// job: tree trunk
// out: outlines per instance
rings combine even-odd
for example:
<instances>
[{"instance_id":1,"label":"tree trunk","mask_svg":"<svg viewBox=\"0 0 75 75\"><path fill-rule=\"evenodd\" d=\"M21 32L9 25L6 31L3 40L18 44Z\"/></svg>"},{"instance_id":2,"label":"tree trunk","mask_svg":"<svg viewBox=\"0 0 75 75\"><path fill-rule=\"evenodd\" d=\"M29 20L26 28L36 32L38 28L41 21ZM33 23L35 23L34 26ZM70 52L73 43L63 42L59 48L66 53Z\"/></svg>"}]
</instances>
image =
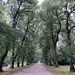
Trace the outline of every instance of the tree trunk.
<instances>
[{"instance_id":1,"label":"tree trunk","mask_svg":"<svg viewBox=\"0 0 75 75\"><path fill-rule=\"evenodd\" d=\"M15 60L13 59L12 58L12 63L11 68L14 69L14 64Z\"/></svg>"},{"instance_id":2,"label":"tree trunk","mask_svg":"<svg viewBox=\"0 0 75 75\"><path fill-rule=\"evenodd\" d=\"M15 39L14 37L12 42L13 42L12 54L12 57L11 66L12 70L14 68L14 64L15 60L14 55L15 43Z\"/></svg>"},{"instance_id":3,"label":"tree trunk","mask_svg":"<svg viewBox=\"0 0 75 75\"><path fill-rule=\"evenodd\" d=\"M70 72L75 72L74 64L73 57L70 57Z\"/></svg>"},{"instance_id":4,"label":"tree trunk","mask_svg":"<svg viewBox=\"0 0 75 75\"><path fill-rule=\"evenodd\" d=\"M56 46L54 46L54 60L55 64L54 62L55 67L58 67L58 62L56 50Z\"/></svg>"},{"instance_id":5,"label":"tree trunk","mask_svg":"<svg viewBox=\"0 0 75 75\"><path fill-rule=\"evenodd\" d=\"M2 68L3 60L2 58L0 61L0 72L3 72Z\"/></svg>"},{"instance_id":6,"label":"tree trunk","mask_svg":"<svg viewBox=\"0 0 75 75\"><path fill-rule=\"evenodd\" d=\"M47 59L49 58L45 57L45 64L48 65L48 60Z\"/></svg>"},{"instance_id":7,"label":"tree trunk","mask_svg":"<svg viewBox=\"0 0 75 75\"><path fill-rule=\"evenodd\" d=\"M73 56L71 52L70 61L70 72L74 72L75 70L74 66L73 63L74 65ZM71 46L71 42L70 35L70 31L68 31L67 36L68 40L67 43L68 41L68 46Z\"/></svg>"},{"instance_id":8,"label":"tree trunk","mask_svg":"<svg viewBox=\"0 0 75 75\"><path fill-rule=\"evenodd\" d=\"M20 61L18 56L17 61L17 67L20 67Z\"/></svg>"},{"instance_id":9,"label":"tree trunk","mask_svg":"<svg viewBox=\"0 0 75 75\"><path fill-rule=\"evenodd\" d=\"M24 54L22 60L22 65L20 66L24 66Z\"/></svg>"},{"instance_id":10,"label":"tree trunk","mask_svg":"<svg viewBox=\"0 0 75 75\"><path fill-rule=\"evenodd\" d=\"M1 57L0 62L0 72L3 72L2 67L4 61L8 53L9 49L9 48L6 44L6 50L3 56Z\"/></svg>"},{"instance_id":11,"label":"tree trunk","mask_svg":"<svg viewBox=\"0 0 75 75\"><path fill-rule=\"evenodd\" d=\"M75 69L73 63L74 62L72 57L71 56L70 63L70 70L71 72L75 72Z\"/></svg>"},{"instance_id":12,"label":"tree trunk","mask_svg":"<svg viewBox=\"0 0 75 75\"><path fill-rule=\"evenodd\" d=\"M49 65L52 66L53 66L52 61L51 59Z\"/></svg>"},{"instance_id":13,"label":"tree trunk","mask_svg":"<svg viewBox=\"0 0 75 75\"><path fill-rule=\"evenodd\" d=\"M13 70L14 67L14 61L15 63L14 55L14 50L12 50L12 60L11 67Z\"/></svg>"}]
</instances>

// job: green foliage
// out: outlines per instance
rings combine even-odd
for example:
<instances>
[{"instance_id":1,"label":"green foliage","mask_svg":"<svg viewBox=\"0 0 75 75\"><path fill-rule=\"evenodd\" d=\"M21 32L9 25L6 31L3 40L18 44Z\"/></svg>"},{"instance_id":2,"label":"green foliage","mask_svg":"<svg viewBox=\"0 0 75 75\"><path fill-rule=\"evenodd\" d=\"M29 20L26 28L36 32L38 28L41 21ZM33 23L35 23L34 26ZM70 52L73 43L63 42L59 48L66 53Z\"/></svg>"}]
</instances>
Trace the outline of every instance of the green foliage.
<instances>
[{"instance_id":1,"label":"green foliage","mask_svg":"<svg viewBox=\"0 0 75 75\"><path fill-rule=\"evenodd\" d=\"M75 42L74 44L75 39L73 38L75 38L74 34L75 30L74 29L75 25L74 19L75 5L75 1L73 0L46 0L42 3L41 8L37 10L37 0L22 0L22 3L21 0L9 0L6 4L2 5L1 3L0 8L0 59L2 56L6 51L6 47L9 42L9 52L5 61L4 62L8 64L12 62L11 58L15 59L15 55L16 56L16 60L17 62L18 58L21 63L24 56L24 61L28 64L32 64L30 63L36 62L42 59L45 63L50 65L50 62L54 63L51 65L54 65L55 53L56 52L58 59L57 61L61 64L63 62L64 64L69 62L70 61L70 57L73 57L74 61L75 59ZM70 40L69 41L67 37L70 31L69 39L70 37ZM72 43L68 46L67 47L68 42L70 42ZM67 25L68 27L69 32L67 30ZM67 20L67 18L68 14L69 16ZM57 45L57 43L61 43ZM68 20L68 25L67 23ZM53 49L56 48L55 50ZM38 10L38 14L37 12Z\"/></svg>"},{"instance_id":2,"label":"green foliage","mask_svg":"<svg viewBox=\"0 0 75 75\"><path fill-rule=\"evenodd\" d=\"M6 55L7 57L6 59L6 56L3 60L2 58L3 62L4 62L8 64L10 64L13 58L15 61L15 57L16 58L17 61L19 57L20 61L21 62L22 62L22 58L25 63L27 60L27 63L32 63L34 62L35 50L36 46L35 44L37 41L32 38L36 38L36 27L34 27L34 25L36 22L35 23L36 19L36 13L35 15L36 6L36 2L38 1L34 0L30 0L32 1L28 0L24 1L22 0L22 3L21 0L8 0L10 1L6 2L7 3L3 5L5 6L0 5L1 12L0 14L0 18L3 18L1 17L6 18L4 19L6 20L0 19L0 67L1 65L1 57L4 56L5 53L7 53L7 51L9 51L8 55ZM9 44L8 49L8 50L6 50L7 44ZM16 57L14 56L18 56ZM23 58L24 56L24 60Z\"/></svg>"}]
</instances>

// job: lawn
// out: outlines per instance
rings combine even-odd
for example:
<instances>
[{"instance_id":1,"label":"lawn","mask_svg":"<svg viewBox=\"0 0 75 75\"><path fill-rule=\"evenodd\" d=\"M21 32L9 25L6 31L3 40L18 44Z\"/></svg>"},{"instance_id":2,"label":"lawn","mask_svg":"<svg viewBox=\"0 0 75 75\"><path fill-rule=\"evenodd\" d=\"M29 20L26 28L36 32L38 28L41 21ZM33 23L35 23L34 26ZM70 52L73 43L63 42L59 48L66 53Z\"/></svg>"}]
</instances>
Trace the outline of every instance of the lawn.
<instances>
[{"instance_id":1,"label":"lawn","mask_svg":"<svg viewBox=\"0 0 75 75\"><path fill-rule=\"evenodd\" d=\"M13 75L13 73L20 71L26 68L28 68L32 65L27 66L29 65L27 65L23 67L18 67L20 68L17 67L13 69L8 68L3 70L5 71L3 72L1 72L0 75Z\"/></svg>"},{"instance_id":2,"label":"lawn","mask_svg":"<svg viewBox=\"0 0 75 75\"><path fill-rule=\"evenodd\" d=\"M53 75L75 75L75 72L70 72L70 70L69 66L60 66L57 68L56 68L53 66L45 65L45 66L47 69L49 71L53 73L55 74Z\"/></svg>"}]
</instances>

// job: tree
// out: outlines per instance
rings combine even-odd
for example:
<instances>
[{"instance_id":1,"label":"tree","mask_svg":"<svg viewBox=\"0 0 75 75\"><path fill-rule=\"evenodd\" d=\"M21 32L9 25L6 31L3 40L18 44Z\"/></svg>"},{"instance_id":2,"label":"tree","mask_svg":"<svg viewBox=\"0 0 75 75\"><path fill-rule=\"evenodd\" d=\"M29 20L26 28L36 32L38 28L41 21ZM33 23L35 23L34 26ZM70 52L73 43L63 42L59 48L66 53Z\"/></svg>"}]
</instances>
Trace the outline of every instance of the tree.
<instances>
[{"instance_id":1,"label":"tree","mask_svg":"<svg viewBox=\"0 0 75 75\"><path fill-rule=\"evenodd\" d=\"M72 3L66 2L64 10L65 16L66 25L66 29L67 41L67 46L71 46L71 37L70 39L71 30L75 27L73 19L71 18L71 14L73 14L75 10L75 8L74 7L75 5L73 5L73 1ZM72 52L70 55L70 71L75 71L73 63L74 61L73 62ZM68 11L69 8L70 11Z\"/></svg>"},{"instance_id":2,"label":"tree","mask_svg":"<svg viewBox=\"0 0 75 75\"><path fill-rule=\"evenodd\" d=\"M50 31L52 39L53 44L52 42L53 46L54 50L53 48L54 52L54 58L55 66L58 67L58 62L56 50L57 43L59 39L59 35L61 30L61 27L62 23L61 25L62 17L61 11L62 13L61 8L62 7L59 8L60 3L59 5L49 5L49 1L47 5L44 9L43 8L41 12L43 12L40 14L40 18L41 17L43 21L45 21L48 28L50 28L51 31ZM54 10L53 11L53 9L54 9Z\"/></svg>"},{"instance_id":3,"label":"tree","mask_svg":"<svg viewBox=\"0 0 75 75\"><path fill-rule=\"evenodd\" d=\"M33 9L36 3L36 1L32 0L34 1L25 0L27 1L19 0L15 1L17 0L10 0L2 7L5 7L6 12L5 10L6 16L7 17L8 15L8 18L6 20L5 26L2 22L1 25L3 26L0 26L0 31L3 33L1 33L5 38L7 43L6 44L6 49L5 54L2 55L0 62L2 62L0 64L1 72L2 70L2 65L8 53L9 49L12 50L12 68L14 68L14 61L19 54L18 54L20 51L25 40L27 34L28 28L29 30L29 25L30 23L33 19L34 18L32 14L34 14L35 11ZM21 25L22 23L23 24L23 28L22 29ZM11 38L9 41L10 36ZM4 17L4 15L1 16ZM18 25L19 23L20 27ZM11 46L8 45L9 43L10 45ZM8 7L9 6L11 7ZM24 9L21 9L22 8ZM21 21L21 24L20 23Z\"/></svg>"},{"instance_id":4,"label":"tree","mask_svg":"<svg viewBox=\"0 0 75 75\"><path fill-rule=\"evenodd\" d=\"M12 20L12 27L15 28L17 27L19 29L19 27L17 26L17 22L21 21L21 22L24 22L25 21L25 19L27 19L27 15L26 15L28 13L29 14L29 13L33 13L33 8L34 8L35 4L36 1L33 0L33 1L28 1L29 0L23 1L23 0L17 0L17 2L16 2L17 4L15 4L15 0L13 1L11 0L11 1L9 1L9 5L11 7L10 10L11 12L10 12L10 16ZM16 39L13 37L12 42L13 42L13 49L12 49L12 68L14 68L14 61L16 58L17 57L18 53L16 54L14 53L14 50L15 50L15 45L16 45L15 42L16 42ZM28 27L30 27L28 26L29 24L32 19L27 22L27 27L26 30L22 30L25 31L23 39L21 40L21 44L20 47L17 52L19 52L19 49L20 49L24 41L28 30ZM22 23L23 25L26 25ZM11 4L11 2L13 3ZM29 16L28 16L29 19ZM21 9L21 8L23 8ZM27 3L27 4L26 3ZM17 6L16 5L17 5ZM18 6L18 7L17 7ZM9 12L8 12L9 13ZM25 17L26 17L26 18ZM14 54L15 54L15 55Z\"/></svg>"}]
</instances>

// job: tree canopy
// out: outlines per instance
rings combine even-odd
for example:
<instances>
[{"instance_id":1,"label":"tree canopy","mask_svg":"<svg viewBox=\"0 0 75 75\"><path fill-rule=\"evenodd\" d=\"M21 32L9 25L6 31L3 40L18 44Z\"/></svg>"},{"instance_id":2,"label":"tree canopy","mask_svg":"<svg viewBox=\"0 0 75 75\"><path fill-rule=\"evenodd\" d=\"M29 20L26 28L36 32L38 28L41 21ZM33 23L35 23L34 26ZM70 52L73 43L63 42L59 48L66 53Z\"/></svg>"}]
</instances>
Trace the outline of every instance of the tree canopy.
<instances>
[{"instance_id":1,"label":"tree canopy","mask_svg":"<svg viewBox=\"0 0 75 75\"><path fill-rule=\"evenodd\" d=\"M15 64L17 64L17 67L23 66L24 66L26 62L26 65L32 64L32 63L40 61L48 65L54 66L57 67L60 65L70 65L70 71L75 71L74 65L75 63L75 33L74 35L75 29L75 1L73 0L44 0L42 4L40 5L38 5L38 0L6 0L8 1L1 0L0 3L0 72L4 71L3 70L3 64L11 64L10 68L14 68Z\"/></svg>"}]
</instances>

